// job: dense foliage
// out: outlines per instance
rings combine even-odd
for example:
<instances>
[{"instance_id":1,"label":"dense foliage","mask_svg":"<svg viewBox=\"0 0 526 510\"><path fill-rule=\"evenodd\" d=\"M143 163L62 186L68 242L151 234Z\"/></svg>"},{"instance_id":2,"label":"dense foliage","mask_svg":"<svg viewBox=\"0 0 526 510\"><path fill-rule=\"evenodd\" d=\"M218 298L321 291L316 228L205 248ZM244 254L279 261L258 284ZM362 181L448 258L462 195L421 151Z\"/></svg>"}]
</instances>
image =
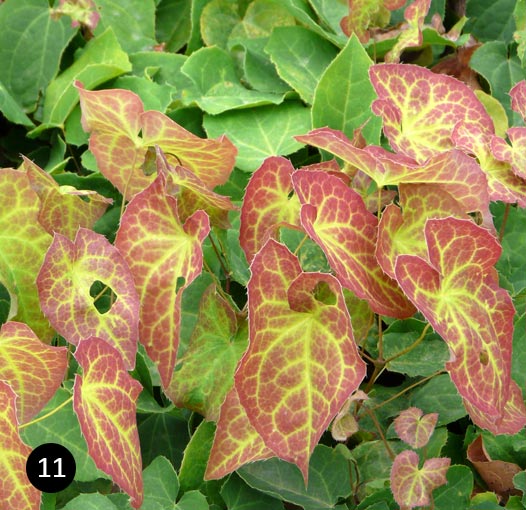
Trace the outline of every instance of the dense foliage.
<instances>
[{"instance_id":1,"label":"dense foliage","mask_svg":"<svg viewBox=\"0 0 526 510\"><path fill-rule=\"evenodd\" d=\"M7 0L0 2L0 198L0 507L4 509L254 509L520 509L526 506L526 272L526 70L526 2L522 0L447 2L441 0ZM40 493L27 478L24 464L32 449L44 443L59 443L72 451L78 468L72 485L59 493Z\"/></svg>"}]
</instances>

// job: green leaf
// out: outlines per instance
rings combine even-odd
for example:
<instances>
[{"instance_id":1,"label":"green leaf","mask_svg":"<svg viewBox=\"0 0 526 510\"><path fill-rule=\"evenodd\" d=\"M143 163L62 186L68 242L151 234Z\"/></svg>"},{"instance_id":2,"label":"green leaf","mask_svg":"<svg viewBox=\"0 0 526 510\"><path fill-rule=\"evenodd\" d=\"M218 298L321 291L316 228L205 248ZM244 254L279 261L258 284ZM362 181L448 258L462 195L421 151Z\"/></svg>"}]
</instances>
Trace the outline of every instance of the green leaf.
<instances>
[{"instance_id":1,"label":"green leaf","mask_svg":"<svg viewBox=\"0 0 526 510\"><path fill-rule=\"evenodd\" d=\"M7 0L0 5L0 69L2 69L2 82L13 99L23 108L27 111L34 111L39 95L58 72L60 60L63 52L76 31L71 26L70 20L63 18L59 20L52 19L47 0Z\"/></svg>"},{"instance_id":2,"label":"green leaf","mask_svg":"<svg viewBox=\"0 0 526 510\"><path fill-rule=\"evenodd\" d=\"M175 507L175 510L208 510L209 506L206 498L201 492L197 491L189 491L184 494L181 499Z\"/></svg>"},{"instance_id":3,"label":"green leaf","mask_svg":"<svg viewBox=\"0 0 526 510\"><path fill-rule=\"evenodd\" d=\"M203 40L207 46L215 46L226 49L229 36L234 27L241 19L239 2L236 0L211 0L204 8L200 20L201 31Z\"/></svg>"},{"instance_id":4,"label":"green leaf","mask_svg":"<svg viewBox=\"0 0 526 510\"><path fill-rule=\"evenodd\" d=\"M0 82L0 110L9 121L15 123L30 127L34 126L33 122L26 115L21 107L6 88L4 84Z\"/></svg>"},{"instance_id":5,"label":"green leaf","mask_svg":"<svg viewBox=\"0 0 526 510\"><path fill-rule=\"evenodd\" d=\"M144 77L130 76L123 76L118 78L108 85L109 88L119 88L129 90L140 96L146 110L156 110L162 112L166 111L172 100L172 93L176 90L171 85L162 85Z\"/></svg>"},{"instance_id":6,"label":"green leaf","mask_svg":"<svg viewBox=\"0 0 526 510\"><path fill-rule=\"evenodd\" d=\"M466 8L466 15L469 19L465 29L466 33L472 33L477 39L485 42L498 40L507 44L511 41L515 25L514 20L512 15L515 4L515 0L468 0Z\"/></svg>"},{"instance_id":7,"label":"green leaf","mask_svg":"<svg viewBox=\"0 0 526 510\"><path fill-rule=\"evenodd\" d=\"M290 26L286 27L278 27L274 29L265 50L269 54L272 61L275 65L281 78L297 91L306 103L312 104L314 99L314 91L323 73L330 63L337 55L337 49L329 42L315 33L301 26Z\"/></svg>"},{"instance_id":8,"label":"green leaf","mask_svg":"<svg viewBox=\"0 0 526 510\"><path fill-rule=\"evenodd\" d=\"M342 31L340 24L343 17L349 13L347 2L339 0L336 1L332 0L308 0L319 17L321 21L320 26L327 26L335 33L339 36L344 37L343 29Z\"/></svg>"},{"instance_id":9,"label":"green leaf","mask_svg":"<svg viewBox=\"0 0 526 510\"><path fill-rule=\"evenodd\" d=\"M379 144L381 125L381 120L371 113L370 106L376 95L369 79L368 71L372 62L356 36L353 35L339 55L335 58L323 74L316 89L312 110L313 127L328 127L340 130L352 140L354 130L367 122L363 129L363 135L369 143Z\"/></svg>"},{"instance_id":10,"label":"green leaf","mask_svg":"<svg viewBox=\"0 0 526 510\"><path fill-rule=\"evenodd\" d=\"M492 95L504 106L511 125L522 125L522 117L511 109L511 102L509 92L513 85L525 78L525 73L517 56L509 56L507 43L499 41L491 41L486 43L476 50L470 60L470 67L475 71L482 75L488 82L490 86ZM493 5L498 5L500 2L492 2Z\"/></svg>"},{"instance_id":11,"label":"green leaf","mask_svg":"<svg viewBox=\"0 0 526 510\"><path fill-rule=\"evenodd\" d=\"M454 385L447 374L441 374L434 378L424 385L420 387L411 394L410 405L421 409L426 413L438 412L439 416L437 426L448 424L461 418L467 414L462 404L462 400Z\"/></svg>"},{"instance_id":12,"label":"green leaf","mask_svg":"<svg viewBox=\"0 0 526 510\"><path fill-rule=\"evenodd\" d=\"M267 510L283 510L284 507L282 502L250 487L237 475L233 474L223 486L221 490L221 495L227 505L228 510L259 510L263 508Z\"/></svg>"},{"instance_id":13,"label":"green leaf","mask_svg":"<svg viewBox=\"0 0 526 510\"><path fill-rule=\"evenodd\" d=\"M204 126L209 137L216 137L224 134L238 147L238 155L236 161L236 166L245 172L252 172L259 167L265 158L272 155L289 155L305 145L292 139L294 135L305 133L309 130L311 125L309 109L303 106L301 102L289 101L280 105L274 106L265 106L244 110L227 112L216 116L204 115Z\"/></svg>"},{"instance_id":14,"label":"green leaf","mask_svg":"<svg viewBox=\"0 0 526 510\"><path fill-rule=\"evenodd\" d=\"M70 401L52 415L41 421L35 422L20 431L23 441L33 448L44 443L55 443L63 445L70 450L76 460L76 469L75 480L82 482L92 481L98 478L108 478L103 472L97 469L94 462L87 452L86 442L81 432L77 417L74 412ZM66 402L72 396L66 389L60 389L36 418L44 416Z\"/></svg>"},{"instance_id":15,"label":"green leaf","mask_svg":"<svg viewBox=\"0 0 526 510\"><path fill-rule=\"evenodd\" d=\"M194 101L206 112L213 115L219 114L228 110L272 104L279 104L283 102L285 96L246 89L241 83L237 75L233 59L227 51L215 46L201 49L191 55L182 67L182 72L194 82L194 88L185 91L184 100L188 104Z\"/></svg>"},{"instance_id":16,"label":"green leaf","mask_svg":"<svg viewBox=\"0 0 526 510\"><path fill-rule=\"evenodd\" d=\"M86 494L81 494L67 503L63 508L63 510L99 510L103 508L106 510L118 510L118 507L106 496L99 493L84 493Z\"/></svg>"},{"instance_id":17,"label":"green leaf","mask_svg":"<svg viewBox=\"0 0 526 510\"><path fill-rule=\"evenodd\" d=\"M305 488L302 475L297 467L276 458L249 464L241 468L238 473L248 485L264 493L300 506L307 510L317 510L333 508L339 498L347 498L351 492L348 461L339 451L319 444L315 449L310 462L308 488Z\"/></svg>"},{"instance_id":18,"label":"green leaf","mask_svg":"<svg viewBox=\"0 0 526 510\"><path fill-rule=\"evenodd\" d=\"M100 19L94 34L96 37L102 34L111 26L122 48L128 53L150 49L156 44L155 37L155 5L154 0L127 0L123 2L122 0L97 0L97 5L100 15Z\"/></svg>"},{"instance_id":19,"label":"green leaf","mask_svg":"<svg viewBox=\"0 0 526 510\"><path fill-rule=\"evenodd\" d=\"M191 20L190 13L192 0L162 0L159 4L155 12L156 22L156 36L158 41L165 44L164 48L166 52L171 52L170 55L174 54L186 44L190 36L191 28Z\"/></svg>"},{"instance_id":20,"label":"green leaf","mask_svg":"<svg viewBox=\"0 0 526 510\"><path fill-rule=\"evenodd\" d=\"M470 498L473 487L473 476L471 471L467 466L459 465L455 465L450 467L447 473L447 481L446 485L438 488L434 493L434 498L435 510L446 510L468 508Z\"/></svg>"},{"instance_id":21,"label":"green leaf","mask_svg":"<svg viewBox=\"0 0 526 510\"><path fill-rule=\"evenodd\" d=\"M428 376L439 370L443 369L449 358L448 347L439 335L430 330L426 334L422 342L408 352L394 359L387 364L388 369L395 372L405 373L411 377L418 376ZM384 357L388 359L399 354L405 349L409 348L421 335L425 326L423 322L411 318L406 320L398 320L392 323L384 333Z\"/></svg>"},{"instance_id":22,"label":"green leaf","mask_svg":"<svg viewBox=\"0 0 526 510\"><path fill-rule=\"evenodd\" d=\"M53 127L61 127L79 100L79 94L74 85L75 80L79 80L86 88L91 89L109 80L132 70L127 54L121 48L112 29L110 27L106 32L93 39L87 44L79 58L59 76L50 83L45 95L42 119L43 124L29 134L34 136L46 129Z\"/></svg>"},{"instance_id":23,"label":"green leaf","mask_svg":"<svg viewBox=\"0 0 526 510\"><path fill-rule=\"evenodd\" d=\"M149 510L168 509L173 506L179 490L179 484L177 475L171 463L165 457L159 456L144 470L143 475L145 495L141 510Z\"/></svg>"}]
</instances>

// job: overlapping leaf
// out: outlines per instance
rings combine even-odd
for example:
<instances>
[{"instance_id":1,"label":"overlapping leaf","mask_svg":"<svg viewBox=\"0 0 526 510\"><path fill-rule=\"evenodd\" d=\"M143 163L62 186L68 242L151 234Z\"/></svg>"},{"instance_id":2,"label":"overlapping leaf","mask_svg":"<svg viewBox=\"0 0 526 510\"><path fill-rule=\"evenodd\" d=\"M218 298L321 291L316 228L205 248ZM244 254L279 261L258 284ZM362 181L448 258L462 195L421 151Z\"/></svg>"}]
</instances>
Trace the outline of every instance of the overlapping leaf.
<instances>
[{"instance_id":1,"label":"overlapping leaf","mask_svg":"<svg viewBox=\"0 0 526 510\"><path fill-rule=\"evenodd\" d=\"M88 229L80 228L73 242L60 234L56 233L37 278L37 283L42 310L53 326L68 342L77 345L82 339L96 335L115 347L123 357L127 369L134 368L138 337L139 301L132 275L124 258L114 246L109 243L105 237ZM104 313L98 311L90 294L91 287L97 280L108 286L116 293L116 299L109 310Z\"/></svg>"},{"instance_id":2,"label":"overlapping leaf","mask_svg":"<svg viewBox=\"0 0 526 510\"><path fill-rule=\"evenodd\" d=\"M291 179L294 169L290 161L282 157L268 157L263 163L253 174L246 188L245 195L241 211L240 242L249 263L255 254L265 243L269 237L275 236L279 226L287 226L300 228L299 215L300 205L296 195L289 197L293 189Z\"/></svg>"},{"instance_id":3,"label":"overlapping leaf","mask_svg":"<svg viewBox=\"0 0 526 510\"><path fill-rule=\"evenodd\" d=\"M241 322L239 331L237 317L230 304L217 294L214 286L210 286L204 293L200 303L198 319L191 338L189 346L185 353L178 361L178 366L166 393L178 407L184 407L200 413L209 421L217 421L220 408L231 385L235 369L247 345L247 329Z\"/></svg>"},{"instance_id":4,"label":"overlapping leaf","mask_svg":"<svg viewBox=\"0 0 526 510\"><path fill-rule=\"evenodd\" d=\"M179 340L181 301L183 288L188 285L202 272L202 243L210 229L208 217L204 211L197 211L182 225L178 216L176 199L166 193L166 177L161 173L149 187L135 196L129 204L122 218L115 242L116 246L130 267L141 302L139 331L141 343L145 346L149 356L157 365L165 388L170 382L175 362Z\"/></svg>"},{"instance_id":5,"label":"overlapping leaf","mask_svg":"<svg viewBox=\"0 0 526 510\"><path fill-rule=\"evenodd\" d=\"M411 407L402 411L394 421L394 427L397 434L402 440L414 448L421 448L427 444L433 432L438 419L438 413L431 413L424 415L422 410L415 407Z\"/></svg>"},{"instance_id":6,"label":"overlapping leaf","mask_svg":"<svg viewBox=\"0 0 526 510\"><path fill-rule=\"evenodd\" d=\"M121 354L101 338L91 337L80 341L74 356L83 370L83 376L76 374L73 392L73 406L79 420L80 427L88 446L88 451L98 468L110 475L115 483L131 496L131 505L135 508L140 508L143 497L142 464L139 437L136 422L136 402L143 385L128 375Z\"/></svg>"},{"instance_id":7,"label":"overlapping leaf","mask_svg":"<svg viewBox=\"0 0 526 510\"><path fill-rule=\"evenodd\" d=\"M402 318L411 316L416 311L393 279L385 274L376 261L375 252L378 220L372 213L368 212L361 197L337 177L317 172L311 172L299 170L292 177L295 190L302 204L301 213L302 224L309 236L321 246L331 266L344 286L353 291L358 297L365 299L376 313Z\"/></svg>"},{"instance_id":8,"label":"overlapping leaf","mask_svg":"<svg viewBox=\"0 0 526 510\"><path fill-rule=\"evenodd\" d=\"M91 133L90 146L101 172L113 183L127 199L144 189L154 180L155 176L144 170L143 165L148 147L159 146L169 157L170 162L177 162L197 175L210 189L226 181L234 165L236 149L227 138L221 137L217 140L207 140L201 139L187 131L162 113L157 111L144 111L143 104L137 95L129 91L120 89L96 91L87 91L78 83L82 112L82 123L85 130Z\"/></svg>"},{"instance_id":9,"label":"overlapping leaf","mask_svg":"<svg viewBox=\"0 0 526 510\"><path fill-rule=\"evenodd\" d=\"M16 395L12 388L4 381L0 379L0 450L2 454L0 458L0 499L5 508L16 510L38 510L40 506L41 494L29 481L26 474L26 460L32 450L20 439L18 431L18 423L15 403Z\"/></svg>"},{"instance_id":10,"label":"overlapping leaf","mask_svg":"<svg viewBox=\"0 0 526 510\"><path fill-rule=\"evenodd\" d=\"M379 64L371 66L369 74L378 97L372 104L373 112L383 118L384 132L395 150L422 163L432 156L454 147L451 137L454 126L459 122L465 122L469 129L476 127L489 134L493 134L493 122L472 90L455 78L441 74L436 74L429 70L420 66L404 64Z\"/></svg>"},{"instance_id":11,"label":"overlapping leaf","mask_svg":"<svg viewBox=\"0 0 526 510\"><path fill-rule=\"evenodd\" d=\"M365 365L359 356L353 337L351 324L340 285L332 275L318 273L303 273L295 256L283 245L270 239L254 257L251 267L252 276L248 284L250 345L236 372L235 385L250 422L270 449L281 458L298 465L306 480L309 458L321 435L342 406L345 400L357 387L365 375Z\"/></svg>"},{"instance_id":12,"label":"overlapping leaf","mask_svg":"<svg viewBox=\"0 0 526 510\"><path fill-rule=\"evenodd\" d=\"M419 469L419 459L417 453L413 451L407 450L397 455L393 463L391 474L391 489L396 502L402 507L407 508L426 506L430 504L432 490L446 483L446 473L452 459L446 458L433 458L425 460L421 469Z\"/></svg>"},{"instance_id":13,"label":"overlapping leaf","mask_svg":"<svg viewBox=\"0 0 526 510\"><path fill-rule=\"evenodd\" d=\"M205 479L220 479L247 463L274 457L273 451L267 447L262 439L250 422L244 409L239 400L237 390L235 386L230 389L222 405L214 439L205 474Z\"/></svg>"},{"instance_id":14,"label":"overlapping leaf","mask_svg":"<svg viewBox=\"0 0 526 510\"><path fill-rule=\"evenodd\" d=\"M67 186L59 186L53 178L34 163L25 157L22 168L26 171L33 189L39 197L41 203L39 215L40 224L52 235L56 232L73 240L79 227L92 228L94 224L102 215L112 201L91 190L83 191ZM87 201L81 200L83 196Z\"/></svg>"},{"instance_id":15,"label":"overlapping leaf","mask_svg":"<svg viewBox=\"0 0 526 510\"><path fill-rule=\"evenodd\" d=\"M53 336L53 332L40 309L38 296L35 280L44 258L45 253L52 241L51 237L38 222L39 208L39 202L38 197L31 187L26 172L10 169L0 169L0 196L2 196L2 207L0 213L0 279L10 294L11 302L9 318L28 324L43 341L49 342Z\"/></svg>"},{"instance_id":16,"label":"overlapping leaf","mask_svg":"<svg viewBox=\"0 0 526 510\"><path fill-rule=\"evenodd\" d=\"M514 307L508 293L499 287L494 266L499 257L501 249L496 239L486 230L468 220L451 218L428 220L425 226L425 234L429 257L429 261L414 255L399 255L395 264L395 272L397 279L404 291L449 346L452 359L445 365L459 392L469 403L494 419L501 417L509 397Z\"/></svg>"},{"instance_id":17,"label":"overlapping leaf","mask_svg":"<svg viewBox=\"0 0 526 510\"><path fill-rule=\"evenodd\" d=\"M465 207L465 212L479 211L486 213L489 202L486 177L474 159L468 156L459 150L448 150L431 156L427 161L421 164L401 154L393 154L380 147L370 146L364 149L359 148L339 131L326 128L320 128L298 137L299 140L328 151L341 158L353 167L357 168L374 180L379 187L404 183L431 183L444 189Z\"/></svg>"},{"instance_id":18,"label":"overlapping leaf","mask_svg":"<svg viewBox=\"0 0 526 510\"><path fill-rule=\"evenodd\" d=\"M394 266L397 255L407 253L425 258L427 254L427 248L424 236L424 228L427 218L441 218L452 216L469 219L469 217L465 212L465 208L447 192L433 185L423 184L400 184L399 189L400 203L402 210L394 204L388 205L383 212L379 225L376 257L383 270L391 277L395 278Z\"/></svg>"},{"instance_id":19,"label":"overlapping leaf","mask_svg":"<svg viewBox=\"0 0 526 510\"><path fill-rule=\"evenodd\" d=\"M66 348L49 346L41 342L31 329L25 324L11 321L2 325L0 332L0 379L8 382L16 393L18 398L16 402L18 421L23 424L29 421L47 404L61 384L65 374L68 362Z\"/></svg>"}]
</instances>

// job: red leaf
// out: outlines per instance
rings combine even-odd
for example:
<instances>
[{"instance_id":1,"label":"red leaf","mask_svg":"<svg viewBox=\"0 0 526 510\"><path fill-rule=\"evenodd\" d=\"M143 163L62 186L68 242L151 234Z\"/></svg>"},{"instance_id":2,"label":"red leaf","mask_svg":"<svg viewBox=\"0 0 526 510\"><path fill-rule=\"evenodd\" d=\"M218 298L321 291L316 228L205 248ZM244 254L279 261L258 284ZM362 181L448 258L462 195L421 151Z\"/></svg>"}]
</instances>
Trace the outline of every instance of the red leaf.
<instances>
[{"instance_id":1,"label":"red leaf","mask_svg":"<svg viewBox=\"0 0 526 510\"><path fill-rule=\"evenodd\" d=\"M356 192L348 187L338 178L324 173L298 170L292 177L295 189L302 205L301 214L301 221L307 233L323 250L329 262L343 285L351 290L360 298L367 300L373 311L380 314L403 318L413 315L415 309L401 291L396 282L386 275L376 261L375 250L378 220L372 213L368 212L362 199Z\"/></svg>"},{"instance_id":2,"label":"red leaf","mask_svg":"<svg viewBox=\"0 0 526 510\"><path fill-rule=\"evenodd\" d=\"M432 413L423 415L423 411L415 407L411 407L402 411L394 421L394 427L397 434L402 440L414 448L421 448L427 444L435 428L438 418L438 413Z\"/></svg>"},{"instance_id":3,"label":"red leaf","mask_svg":"<svg viewBox=\"0 0 526 510\"><path fill-rule=\"evenodd\" d=\"M19 435L15 403L16 395L11 387L4 381L0 379L0 453L0 499L3 508L11 510L40 510L41 494L29 481L26 474L26 461L32 449L23 443Z\"/></svg>"},{"instance_id":4,"label":"red leaf","mask_svg":"<svg viewBox=\"0 0 526 510\"><path fill-rule=\"evenodd\" d=\"M137 348L139 303L132 276L124 258L114 246L109 243L105 237L90 230L80 228L73 242L56 233L37 278L37 283L42 309L52 325L68 342L76 345L84 338L95 335L113 345L123 356L127 368L132 369L135 365L135 356ZM90 293L90 286L96 281L100 281L111 287L117 296L116 300L108 311L102 314L96 309Z\"/></svg>"},{"instance_id":5,"label":"red leaf","mask_svg":"<svg viewBox=\"0 0 526 510\"><path fill-rule=\"evenodd\" d=\"M460 393L473 407L497 420L503 413L509 395L514 308L509 294L498 286L498 280L493 266L500 256L501 249L496 239L486 230L468 220L451 218L427 220L425 227L425 234L429 258L425 260L415 255L398 255L395 266L395 274L404 291L449 346L452 359L445 365Z\"/></svg>"},{"instance_id":6,"label":"red leaf","mask_svg":"<svg viewBox=\"0 0 526 510\"><path fill-rule=\"evenodd\" d=\"M397 455L393 463L391 471L391 488L395 501L402 507L406 507L410 508L430 505L431 492L436 488L446 483L446 475L450 462L450 458L435 458L427 459L421 469L418 468L419 460L417 452L406 450Z\"/></svg>"},{"instance_id":7,"label":"red leaf","mask_svg":"<svg viewBox=\"0 0 526 510\"><path fill-rule=\"evenodd\" d=\"M115 242L116 246L130 267L141 302L139 330L141 342L145 347L148 354L158 367L164 388L169 385L175 364L179 338L182 290L202 272L202 243L210 229L208 217L204 211L197 211L182 225L177 214L177 200L166 192L166 178L160 173L155 180L148 188L136 195L128 205L122 218ZM180 278L184 279L184 284L180 284Z\"/></svg>"},{"instance_id":8,"label":"red leaf","mask_svg":"<svg viewBox=\"0 0 526 510\"><path fill-rule=\"evenodd\" d=\"M8 322L2 325L0 332L0 380L7 380L17 395L17 414L20 423L26 423L39 413L60 386L64 377L68 365L67 348L49 346L41 342L32 330L26 324L15 322Z\"/></svg>"},{"instance_id":9,"label":"red leaf","mask_svg":"<svg viewBox=\"0 0 526 510\"><path fill-rule=\"evenodd\" d=\"M293 190L291 179L294 168L288 159L281 157L268 157L263 163L253 174L246 188L243 204L241 209L240 242L249 263L269 238L274 237L279 226L300 227L299 216L300 205L296 194L289 199L289 195Z\"/></svg>"},{"instance_id":10,"label":"red leaf","mask_svg":"<svg viewBox=\"0 0 526 510\"><path fill-rule=\"evenodd\" d=\"M237 390L234 385L227 395L221 409L216 431L205 474L205 480L222 478L247 463L266 459L274 456L272 450L268 448L256 430L251 424L243 407L239 401Z\"/></svg>"},{"instance_id":11,"label":"red leaf","mask_svg":"<svg viewBox=\"0 0 526 510\"><path fill-rule=\"evenodd\" d=\"M91 337L80 342L74 355L83 370L83 376L76 374L73 392L73 407L78 418L82 433L86 440L89 453L98 468L110 475L115 483L131 496L131 504L135 509L142 505L143 495L142 466L140 445L136 421L136 401L143 386L127 374L123 360L119 353L105 341L95 337Z\"/></svg>"},{"instance_id":12,"label":"red leaf","mask_svg":"<svg viewBox=\"0 0 526 510\"><path fill-rule=\"evenodd\" d=\"M241 402L251 423L268 447L281 458L298 465L307 481L309 458L319 439L350 394L355 390L365 375L365 365L358 353L353 337L351 324L340 285L332 275L319 273L303 273L296 257L283 245L271 239L254 257L251 267L252 276L248 284L249 322L249 348L242 359L235 376L235 383Z\"/></svg>"}]
</instances>

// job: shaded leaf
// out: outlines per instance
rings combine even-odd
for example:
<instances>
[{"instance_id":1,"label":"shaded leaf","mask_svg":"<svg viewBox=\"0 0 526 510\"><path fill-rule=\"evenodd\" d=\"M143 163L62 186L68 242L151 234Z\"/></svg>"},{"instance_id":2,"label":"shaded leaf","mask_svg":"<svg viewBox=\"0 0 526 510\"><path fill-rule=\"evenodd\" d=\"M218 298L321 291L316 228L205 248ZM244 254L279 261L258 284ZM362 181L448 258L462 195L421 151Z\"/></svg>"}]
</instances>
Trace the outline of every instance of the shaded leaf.
<instances>
[{"instance_id":1,"label":"shaded leaf","mask_svg":"<svg viewBox=\"0 0 526 510\"><path fill-rule=\"evenodd\" d=\"M68 342L77 345L82 339L95 335L111 344L123 357L127 370L134 367L137 348L139 313L139 298L136 291L132 275L125 260L119 251L107 241L105 237L88 229L80 228L73 242L56 233L37 278L37 284L42 309L53 326ZM111 288L116 295L116 299L109 310L104 313L98 311L89 290L95 281L100 281Z\"/></svg>"},{"instance_id":2,"label":"shaded leaf","mask_svg":"<svg viewBox=\"0 0 526 510\"><path fill-rule=\"evenodd\" d=\"M125 366L119 353L105 341L95 337L91 337L81 341L74 355L83 370L83 376L76 374L74 387L73 404L83 434L86 439L89 453L99 469L112 476L113 480L130 496L132 508L140 508L143 498L143 484L139 438L136 423L136 400L142 388L140 383L127 374Z\"/></svg>"},{"instance_id":3,"label":"shaded leaf","mask_svg":"<svg viewBox=\"0 0 526 510\"><path fill-rule=\"evenodd\" d=\"M269 447L281 458L297 464L306 480L309 458L323 432L340 409L351 392L355 390L365 375L365 365L359 356L353 337L351 324L339 283L332 275L318 273L303 273L295 256L284 246L270 239L254 258L251 267L252 277L248 284L250 345L236 372L235 384L241 402L251 423Z\"/></svg>"}]
</instances>

